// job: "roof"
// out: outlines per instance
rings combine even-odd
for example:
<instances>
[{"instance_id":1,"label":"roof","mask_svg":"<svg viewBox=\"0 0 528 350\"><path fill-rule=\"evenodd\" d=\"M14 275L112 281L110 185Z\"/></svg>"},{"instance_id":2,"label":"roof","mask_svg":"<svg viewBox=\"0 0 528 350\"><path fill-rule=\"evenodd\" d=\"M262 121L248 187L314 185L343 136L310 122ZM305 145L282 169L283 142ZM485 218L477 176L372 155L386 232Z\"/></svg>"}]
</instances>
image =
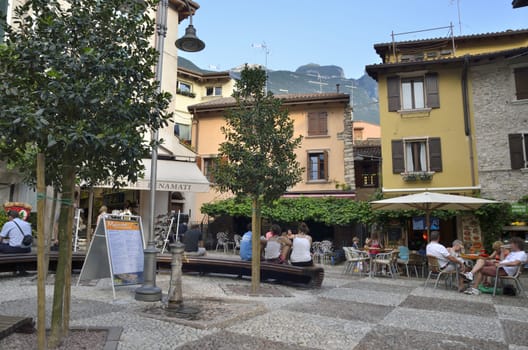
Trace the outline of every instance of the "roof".
<instances>
[{"instance_id":1,"label":"roof","mask_svg":"<svg viewBox=\"0 0 528 350\"><path fill-rule=\"evenodd\" d=\"M189 60L182 57L178 56L178 75L186 76L187 78L194 79L200 81L212 80L225 79L231 79L230 71L211 71L202 69L197 66Z\"/></svg>"},{"instance_id":2,"label":"roof","mask_svg":"<svg viewBox=\"0 0 528 350\"><path fill-rule=\"evenodd\" d=\"M376 158L381 159L381 139L368 139L366 140L354 140L353 150L355 156L360 156L366 158Z\"/></svg>"},{"instance_id":3,"label":"roof","mask_svg":"<svg viewBox=\"0 0 528 350\"><path fill-rule=\"evenodd\" d=\"M528 6L528 0L513 0L512 3L512 7L514 8L518 8L526 6Z\"/></svg>"},{"instance_id":4,"label":"roof","mask_svg":"<svg viewBox=\"0 0 528 350\"><path fill-rule=\"evenodd\" d=\"M366 66L367 73L373 78L377 80L378 76L378 73L386 72L405 71L410 71L424 69L433 65L460 64L467 60L471 63L483 63L483 61L495 59L501 57L506 57L504 58L528 55L528 47L522 47L518 48L474 55L468 55L456 57L432 60L419 61L375 64Z\"/></svg>"},{"instance_id":5,"label":"roof","mask_svg":"<svg viewBox=\"0 0 528 350\"><path fill-rule=\"evenodd\" d=\"M403 48L411 46L429 45L437 43L451 43L452 37L436 37L438 38L433 38L413 40L403 41L389 42L374 44L374 48L379 56L383 58L386 52L387 51L392 49L393 43L399 48ZM491 39L508 36L528 35L528 29L518 29L516 30L509 30L498 32L494 32L475 34L455 36L453 38L455 42L483 39Z\"/></svg>"},{"instance_id":6,"label":"roof","mask_svg":"<svg viewBox=\"0 0 528 350\"><path fill-rule=\"evenodd\" d=\"M280 99L286 106L321 103L341 103L348 104L350 100L350 96L348 94L340 93L323 93L307 94L301 93L299 94L286 94L276 95L275 97ZM236 101L234 97L224 97L188 106L188 110L193 113L200 112L222 111L236 106Z\"/></svg>"}]
</instances>

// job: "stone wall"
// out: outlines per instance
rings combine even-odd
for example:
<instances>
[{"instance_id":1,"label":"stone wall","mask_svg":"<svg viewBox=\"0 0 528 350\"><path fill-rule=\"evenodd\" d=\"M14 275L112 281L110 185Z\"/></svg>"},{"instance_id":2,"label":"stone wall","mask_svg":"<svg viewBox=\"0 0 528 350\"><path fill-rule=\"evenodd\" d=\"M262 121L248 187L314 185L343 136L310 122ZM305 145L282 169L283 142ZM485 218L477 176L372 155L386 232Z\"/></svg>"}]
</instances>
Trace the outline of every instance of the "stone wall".
<instances>
[{"instance_id":1,"label":"stone wall","mask_svg":"<svg viewBox=\"0 0 528 350\"><path fill-rule=\"evenodd\" d=\"M515 133L528 133L528 101L515 101L515 85L513 71L513 67L523 63L528 64L528 58L523 57L512 60L506 61L495 61L491 64L470 67L470 74L473 101L472 108L475 125L474 133L476 142L478 162L479 180L482 187L482 196L503 201L516 201L524 195L528 194L528 172L511 169L508 134Z\"/></svg>"},{"instance_id":2,"label":"stone wall","mask_svg":"<svg viewBox=\"0 0 528 350\"><path fill-rule=\"evenodd\" d=\"M345 183L349 186L351 190L355 190L355 181L354 158L353 128L351 109L347 108L344 114L344 130L341 135L343 139L344 145L344 177Z\"/></svg>"}]
</instances>

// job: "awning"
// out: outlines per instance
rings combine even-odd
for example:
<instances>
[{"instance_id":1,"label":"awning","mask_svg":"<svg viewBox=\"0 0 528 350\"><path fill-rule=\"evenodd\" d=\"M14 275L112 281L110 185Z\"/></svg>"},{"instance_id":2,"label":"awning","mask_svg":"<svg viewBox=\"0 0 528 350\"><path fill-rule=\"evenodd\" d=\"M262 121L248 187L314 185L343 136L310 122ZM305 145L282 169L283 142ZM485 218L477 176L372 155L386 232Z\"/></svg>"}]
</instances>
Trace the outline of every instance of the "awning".
<instances>
[{"instance_id":1,"label":"awning","mask_svg":"<svg viewBox=\"0 0 528 350\"><path fill-rule=\"evenodd\" d=\"M302 197L317 198L324 198L328 197L339 198L343 198L354 199L356 196L354 192L288 192L284 194L283 193L282 198L298 198Z\"/></svg>"},{"instance_id":2,"label":"awning","mask_svg":"<svg viewBox=\"0 0 528 350\"><path fill-rule=\"evenodd\" d=\"M190 162L171 160L157 160L157 172L156 191L186 192L209 192L209 182L205 177L197 166L195 162ZM151 159L143 159L142 161L145 167L144 176L135 183L129 183L120 189L143 190L150 190L150 183L151 163ZM109 185L99 185L95 187L108 188L113 186Z\"/></svg>"}]
</instances>

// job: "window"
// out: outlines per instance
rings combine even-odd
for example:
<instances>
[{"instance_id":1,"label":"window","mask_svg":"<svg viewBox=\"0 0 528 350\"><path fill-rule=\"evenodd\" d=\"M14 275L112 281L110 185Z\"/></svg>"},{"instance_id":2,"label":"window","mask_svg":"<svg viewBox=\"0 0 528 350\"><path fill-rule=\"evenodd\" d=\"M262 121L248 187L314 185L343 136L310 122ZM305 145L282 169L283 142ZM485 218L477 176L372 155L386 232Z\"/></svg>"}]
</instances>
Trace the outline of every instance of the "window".
<instances>
[{"instance_id":1,"label":"window","mask_svg":"<svg viewBox=\"0 0 528 350\"><path fill-rule=\"evenodd\" d=\"M425 108L424 85L423 78L415 78L409 79L402 80L401 84L402 102L402 109L406 110L413 109L421 109Z\"/></svg>"},{"instance_id":2,"label":"window","mask_svg":"<svg viewBox=\"0 0 528 350\"><path fill-rule=\"evenodd\" d=\"M216 86L218 87L207 87L206 90L206 96L222 96L222 87L220 86Z\"/></svg>"},{"instance_id":3,"label":"window","mask_svg":"<svg viewBox=\"0 0 528 350\"><path fill-rule=\"evenodd\" d=\"M354 128L353 139L356 140L363 140L363 132L364 128Z\"/></svg>"},{"instance_id":4,"label":"window","mask_svg":"<svg viewBox=\"0 0 528 350\"><path fill-rule=\"evenodd\" d=\"M327 112L309 112L308 115L308 136L325 136L328 134L327 125Z\"/></svg>"},{"instance_id":5,"label":"window","mask_svg":"<svg viewBox=\"0 0 528 350\"><path fill-rule=\"evenodd\" d=\"M429 108L439 108L440 106L439 100L438 77L437 73L429 73L424 75L410 78L401 78L398 76L387 77L387 87L389 111L409 110Z\"/></svg>"},{"instance_id":6,"label":"window","mask_svg":"<svg viewBox=\"0 0 528 350\"><path fill-rule=\"evenodd\" d=\"M523 134L509 134L509 145L510 151L511 169L524 169L528 168L528 133Z\"/></svg>"},{"instance_id":7,"label":"window","mask_svg":"<svg viewBox=\"0 0 528 350\"><path fill-rule=\"evenodd\" d=\"M518 68L514 69L514 73L516 92L516 99L519 100L528 99L528 67L521 67L523 68Z\"/></svg>"},{"instance_id":8,"label":"window","mask_svg":"<svg viewBox=\"0 0 528 350\"><path fill-rule=\"evenodd\" d=\"M192 91L192 85L188 83L180 81L178 81L178 90L183 93L191 93Z\"/></svg>"},{"instance_id":9,"label":"window","mask_svg":"<svg viewBox=\"0 0 528 350\"><path fill-rule=\"evenodd\" d=\"M9 1L7 0L0 0L0 16L7 16L8 4ZM0 26L0 42L3 42L4 40L4 31L3 26Z\"/></svg>"},{"instance_id":10,"label":"window","mask_svg":"<svg viewBox=\"0 0 528 350\"><path fill-rule=\"evenodd\" d=\"M432 138L405 140L392 140L392 159L393 173L398 174L408 172L441 172L442 168L441 145L440 138L436 138Z\"/></svg>"},{"instance_id":11,"label":"window","mask_svg":"<svg viewBox=\"0 0 528 350\"><path fill-rule=\"evenodd\" d=\"M191 129L190 125L178 123L175 123L174 128L174 135L178 137L181 141L190 141L191 139Z\"/></svg>"},{"instance_id":12,"label":"window","mask_svg":"<svg viewBox=\"0 0 528 350\"><path fill-rule=\"evenodd\" d=\"M308 181L328 180L328 155L326 151L322 152L308 152L308 165L307 169L308 177Z\"/></svg>"},{"instance_id":13,"label":"window","mask_svg":"<svg viewBox=\"0 0 528 350\"><path fill-rule=\"evenodd\" d=\"M207 179L210 182L214 182L214 179L213 172L216 167L217 158L204 158L203 161L203 171L204 175Z\"/></svg>"}]
</instances>

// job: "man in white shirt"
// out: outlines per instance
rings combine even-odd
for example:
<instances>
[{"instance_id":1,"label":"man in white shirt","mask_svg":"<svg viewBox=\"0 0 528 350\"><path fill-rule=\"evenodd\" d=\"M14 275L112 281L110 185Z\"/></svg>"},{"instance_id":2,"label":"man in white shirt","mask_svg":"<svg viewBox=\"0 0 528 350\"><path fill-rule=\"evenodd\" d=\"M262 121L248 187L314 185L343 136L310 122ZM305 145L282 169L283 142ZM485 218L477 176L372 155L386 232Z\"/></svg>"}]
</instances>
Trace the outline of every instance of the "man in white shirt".
<instances>
[{"instance_id":1,"label":"man in white shirt","mask_svg":"<svg viewBox=\"0 0 528 350\"><path fill-rule=\"evenodd\" d=\"M439 231L432 231L430 234L430 242L426 248L426 255L435 257L439 264L440 270L448 272L457 270L457 266L459 266L462 272L464 269L464 265L463 261L460 261L455 257L450 254L446 247L439 243L440 234ZM464 283L463 278L459 278L459 291L462 291L464 287Z\"/></svg>"},{"instance_id":2,"label":"man in white shirt","mask_svg":"<svg viewBox=\"0 0 528 350\"><path fill-rule=\"evenodd\" d=\"M0 233L0 253L27 253L31 251L31 247L23 246L22 241L25 235L32 235L31 225L27 222L20 219L17 211L12 210L8 212L8 219L9 221L4 224ZM4 238L9 238L9 243L7 244L2 242Z\"/></svg>"},{"instance_id":3,"label":"man in white shirt","mask_svg":"<svg viewBox=\"0 0 528 350\"><path fill-rule=\"evenodd\" d=\"M518 237L514 237L510 240L510 244L502 246L502 249L511 250L504 259L500 261L479 259L471 271L465 274L466 278L474 281L472 288L468 289L465 293L468 294L477 295L481 292L477 289L480 283L485 276L495 277L497 272L497 267L499 267L498 276L511 276L515 274L521 264L526 264L528 257L524 249L524 241Z\"/></svg>"}]
</instances>

